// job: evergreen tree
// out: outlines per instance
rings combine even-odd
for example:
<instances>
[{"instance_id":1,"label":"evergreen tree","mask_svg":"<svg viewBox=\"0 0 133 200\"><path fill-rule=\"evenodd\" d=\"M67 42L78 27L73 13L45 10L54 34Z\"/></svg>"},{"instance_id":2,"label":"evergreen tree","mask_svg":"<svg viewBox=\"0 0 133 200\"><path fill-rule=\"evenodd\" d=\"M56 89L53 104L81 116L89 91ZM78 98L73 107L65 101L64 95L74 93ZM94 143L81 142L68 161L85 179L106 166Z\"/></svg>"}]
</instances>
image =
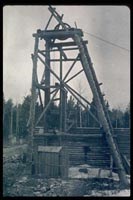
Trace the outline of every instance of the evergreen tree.
<instances>
[{"instance_id":1,"label":"evergreen tree","mask_svg":"<svg viewBox=\"0 0 133 200\"><path fill-rule=\"evenodd\" d=\"M49 129L59 129L59 106L58 106L54 104L56 103L52 102L48 110L47 115L47 121Z\"/></svg>"},{"instance_id":2,"label":"evergreen tree","mask_svg":"<svg viewBox=\"0 0 133 200\"><path fill-rule=\"evenodd\" d=\"M90 107L90 111L98 120L98 116L97 111L94 107L96 107L95 102L93 97ZM99 125L94 118L90 115L89 116L89 120L91 127L99 127Z\"/></svg>"},{"instance_id":3,"label":"evergreen tree","mask_svg":"<svg viewBox=\"0 0 133 200\"><path fill-rule=\"evenodd\" d=\"M129 128L130 126L130 103L129 103L125 111L123 116L124 126L125 128Z\"/></svg>"},{"instance_id":4,"label":"evergreen tree","mask_svg":"<svg viewBox=\"0 0 133 200\"><path fill-rule=\"evenodd\" d=\"M9 137L11 125L11 111L13 108L13 103L12 99L7 100L6 102L4 98L3 100L3 109L4 113L2 114L4 114L3 119L3 137L4 143L8 143L9 141Z\"/></svg>"},{"instance_id":5,"label":"evergreen tree","mask_svg":"<svg viewBox=\"0 0 133 200\"><path fill-rule=\"evenodd\" d=\"M77 102L76 107L76 115L77 127L82 127L82 120L83 122L82 115L82 108L80 104L78 103L80 102Z\"/></svg>"},{"instance_id":6,"label":"evergreen tree","mask_svg":"<svg viewBox=\"0 0 133 200\"><path fill-rule=\"evenodd\" d=\"M76 122L77 114L77 110L75 102L73 97L71 95L67 102L67 120L68 124L67 124L69 128L69 125L74 122L75 124ZM73 125L76 126L76 124Z\"/></svg>"},{"instance_id":7,"label":"evergreen tree","mask_svg":"<svg viewBox=\"0 0 133 200\"><path fill-rule=\"evenodd\" d=\"M75 104L74 99L71 95L69 100L68 98L68 100L67 104L68 112L71 111L75 111Z\"/></svg>"},{"instance_id":8,"label":"evergreen tree","mask_svg":"<svg viewBox=\"0 0 133 200\"><path fill-rule=\"evenodd\" d=\"M24 99L22 103L19 107L19 127L20 129L19 133L20 137L24 138L25 137L26 137L28 133L27 131L27 127L26 127L28 119L29 119L30 105L31 101L31 97L30 95L26 95L28 96L24 97Z\"/></svg>"},{"instance_id":9,"label":"evergreen tree","mask_svg":"<svg viewBox=\"0 0 133 200\"><path fill-rule=\"evenodd\" d=\"M124 124L123 116L124 114L122 110L121 111L120 107L119 107L116 109L113 108L111 112L110 113L110 114L112 125L114 128L124 128L125 125Z\"/></svg>"}]
</instances>

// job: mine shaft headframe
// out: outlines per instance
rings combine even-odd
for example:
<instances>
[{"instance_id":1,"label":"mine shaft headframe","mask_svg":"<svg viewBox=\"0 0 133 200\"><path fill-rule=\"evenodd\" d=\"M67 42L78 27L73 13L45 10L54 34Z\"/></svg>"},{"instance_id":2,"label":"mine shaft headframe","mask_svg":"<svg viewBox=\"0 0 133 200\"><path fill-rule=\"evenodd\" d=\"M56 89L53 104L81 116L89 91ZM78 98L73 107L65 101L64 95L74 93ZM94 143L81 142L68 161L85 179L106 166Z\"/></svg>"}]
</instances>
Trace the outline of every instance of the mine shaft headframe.
<instances>
[{"instance_id":1,"label":"mine shaft headframe","mask_svg":"<svg viewBox=\"0 0 133 200\"><path fill-rule=\"evenodd\" d=\"M66 117L65 110L64 106L66 102L66 92L63 90L64 88L77 99L84 108L86 108L82 103L78 97L80 97L84 100L84 98L80 95L72 88L68 85L68 81L72 80L74 78L80 73L84 71L88 82L90 86L96 105L97 112L98 114L98 118L100 122L103 127L103 129L106 134L106 139L110 148L114 161L119 170L118 171L119 177L122 183L127 186L129 185L128 181L126 177L120 154L116 144L115 143L112 135L113 131L112 125L110 122L110 120L101 91L100 86L97 79L86 44L81 37L83 36L82 30L69 27L62 20L63 16L61 16L55 11L56 10L49 5L49 9L52 14L46 26L45 30L38 30L36 34L32 34L35 38L34 54L32 57L33 62L32 81L32 97L30 113L30 123L31 135L33 136L35 127L39 122L44 115L44 129L45 127L45 119L46 113L51 103L54 99L58 91L60 91L60 102L62 102L60 107L61 115L60 119L64 121L60 121L60 125L64 125L63 132L65 132ZM37 89L44 89L45 98L43 110L35 125L35 105L39 92L39 90L37 94ZM71 59L64 58L62 51L64 46L74 46L76 45L79 51L77 58ZM37 68L37 61L38 59L45 65L44 72L42 78L46 77L45 78L45 87L42 83L38 85ZM65 82L66 78L72 69L77 60L81 61L82 70L77 73L66 81ZM54 75L58 81L61 87L54 86L54 93L51 99L50 94L51 96L50 87L51 87L50 82L50 72ZM62 61L73 61L74 61L63 79L62 72ZM56 61L60 62L60 75L58 76L50 67L50 61ZM47 30L49 24L53 16L55 17L58 23L54 30ZM60 59L55 60L50 59L50 52L53 50L58 50L60 53ZM41 51L38 49L39 39L44 39L46 43L46 51ZM70 42L54 43L55 39L63 39L72 38L74 42ZM37 54L41 52L43 55L43 59ZM57 49L51 49L55 46L62 47ZM61 25L62 29L58 29ZM43 52L47 52L44 56ZM61 126L60 130L63 128ZM40 88L36 86L40 86ZM41 100L41 94L40 97ZM47 129L47 123L46 126Z\"/></svg>"}]
</instances>

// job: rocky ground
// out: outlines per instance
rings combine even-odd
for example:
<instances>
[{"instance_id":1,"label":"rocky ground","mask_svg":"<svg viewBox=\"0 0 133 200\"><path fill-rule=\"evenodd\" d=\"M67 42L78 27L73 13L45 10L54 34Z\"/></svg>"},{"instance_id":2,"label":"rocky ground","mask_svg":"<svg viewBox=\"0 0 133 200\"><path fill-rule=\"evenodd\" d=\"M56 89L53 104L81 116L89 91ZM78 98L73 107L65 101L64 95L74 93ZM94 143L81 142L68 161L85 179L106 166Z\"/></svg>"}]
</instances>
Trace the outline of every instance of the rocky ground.
<instances>
[{"instance_id":1,"label":"rocky ground","mask_svg":"<svg viewBox=\"0 0 133 200\"><path fill-rule=\"evenodd\" d=\"M11 157L11 150L5 150L4 156L3 175L3 195L6 196L130 196L130 189L121 190L120 185L118 180L118 176L116 173L112 173L113 177L110 177L110 172L107 170L102 170L100 176L98 176L99 169L94 168L90 169L88 165L82 165L74 167L69 168L69 177L63 180L59 178L57 179L52 178L48 179L43 178L40 176L31 176L29 168L24 161L22 155L22 147L20 152L16 147L15 152Z\"/></svg>"}]
</instances>

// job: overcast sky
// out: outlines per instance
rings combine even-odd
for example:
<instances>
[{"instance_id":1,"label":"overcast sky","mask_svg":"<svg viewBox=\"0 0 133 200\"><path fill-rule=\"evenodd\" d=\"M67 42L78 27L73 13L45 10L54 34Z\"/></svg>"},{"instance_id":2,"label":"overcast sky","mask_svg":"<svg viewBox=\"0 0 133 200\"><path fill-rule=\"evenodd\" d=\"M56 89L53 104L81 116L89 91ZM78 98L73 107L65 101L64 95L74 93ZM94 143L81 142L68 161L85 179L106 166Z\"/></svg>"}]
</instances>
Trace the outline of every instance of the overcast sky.
<instances>
[{"instance_id":1,"label":"overcast sky","mask_svg":"<svg viewBox=\"0 0 133 200\"><path fill-rule=\"evenodd\" d=\"M32 66L31 53L33 53L34 47L34 39L31 35L38 29L44 29L51 13L48 10L48 6L5 6L3 9L3 81L3 87L5 99L12 98L14 103L22 101L24 96L30 94L32 70ZM127 51L104 42L84 33L84 39L88 41L88 50L92 60L99 82L103 82L102 91L106 94L106 98L109 102L111 108L120 106L122 108L126 107L130 100L130 53ZM57 11L61 14L64 14L64 21L74 27L75 20L79 29L80 28L84 31L90 33L127 49L130 49L130 10L125 6L56 6ZM51 27L53 28L57 23L53 20ZM85 95L89 94L88 90L84 90ZM81 82L84 88L84 78Z\"/></svg>"}]
</instances>

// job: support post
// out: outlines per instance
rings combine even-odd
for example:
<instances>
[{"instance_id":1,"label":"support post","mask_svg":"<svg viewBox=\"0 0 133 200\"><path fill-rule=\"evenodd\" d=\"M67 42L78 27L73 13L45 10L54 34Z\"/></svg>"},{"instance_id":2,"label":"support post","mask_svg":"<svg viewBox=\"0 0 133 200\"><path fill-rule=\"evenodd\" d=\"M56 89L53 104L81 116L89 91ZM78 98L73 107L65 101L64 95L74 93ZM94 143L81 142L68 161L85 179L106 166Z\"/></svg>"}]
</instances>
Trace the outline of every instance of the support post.
<instances>
[{"instance_id":1,"label":"support post","mask_svg":"<svg viewBox=\"0 0 133 200\"><path fill-rule=\"evenodd\" d=\"M60 132L62 132L62 124L63 110L63 103L62 92L63 88L62 81L62 56L61 47L60 50Z\"/></svg>"},{"instance_id":2,"label":"support post","mask_svg":"<svg viewBox=\"0 0 133 200\"><path fill-rule=\"evenodd\" d=\"M39 39L37 35L35 38L34 53L32 61L33 60L32 80L32 82L31 97L32 97L31 99L30 116L29 120L30 118L29 136L28 155L29 159L28 159L31 165L31 171L34 164L33 161L33 139L35 124L35 111L36 95L37 97L36 92L36 85L35 87L36 82L37 66L37 59L38 47Z\"/></svg>"},{"instance_id":3,"label":"support post","mask_svg":"<svg viewBox=\"0 0 133 200\"><path fill-rule=\"evenodd\" d=\"M66 132L66 118L67 112L66 114L67 104L67 90L66 92L65 87L62 92L62 131L65 132Z\"/></svg>"},{"instance_id":4,"label":"support post","mask_svg":"<svg viewBox=\"0 0 133 200\"><path fill-rule=\"evenodd\" d=\"M50 84L50 71L45 65L45 85L49 87L47 89L46 87L44 94L45 92L44 96L45 100L44 98L44 103L45 107L46 107L50 100L50 86L49 88ZM46 53L45 62L49 67L50 69L50 48L49 44L50 42L48 39L46 42ZM47 117L48 116L44 115L44 132L47 132L48 126L47 121Z\"/></svg>"}]
</instances>

